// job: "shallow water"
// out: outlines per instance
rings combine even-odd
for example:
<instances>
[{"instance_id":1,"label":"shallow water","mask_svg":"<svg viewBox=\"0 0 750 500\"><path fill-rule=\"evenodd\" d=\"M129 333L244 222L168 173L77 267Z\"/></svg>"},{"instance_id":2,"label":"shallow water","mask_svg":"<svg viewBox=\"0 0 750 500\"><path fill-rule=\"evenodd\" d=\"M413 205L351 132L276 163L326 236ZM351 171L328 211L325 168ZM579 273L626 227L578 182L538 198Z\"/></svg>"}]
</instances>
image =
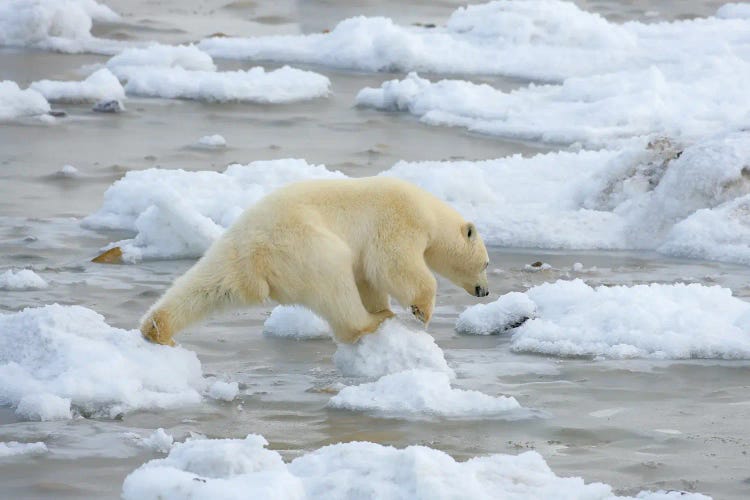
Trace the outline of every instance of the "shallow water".
<instances>
[{"instance_id":1,"label":"shallow water","mask_svg":"<svg viewBox=\"0 0 750 500\"><path fill-rule=\"evenodd\" d=\"M240 399L230 403L210 401L178 410L132 413L117 421L82 419L66 422L22 422L9 409L0 407L0 440L45 441L52 452L44 456L0 460L0 480L4 495L18 497L118 497L123 478L144 461L161 455L138 448L121 435L125 432L149 433L160 426L179 440L194 431L213 437L239 437L259 432L288 459L331 442L365 440L398 446L425 444L462 459L483 454L538 450L557 474L610 483L623 493L659 488L698 491L720 498L745 498L750 488L750 438L746 423L750 401L750 362L558 359L509 353L507 337L465 337L452 332L457 313L477 300L441 280L431 332L458 374L457 386L513 396L537 416L518 420L422 421L391 420L327 408L328 386L341 379L331 361L335 346L331 341L300 341L266 338L259 332L272 305L225 314L181 334L180 344L198 353L206 374L224 375L243 384ZM54 302L85 305L99 312L114 326L133 329L143 311L193 261L157 261L128 266L97 265L89 261L103 245L127 235L82 230L78 220L99 207L103 191L127 170L153 167L222 170L230 163L297 156L357 176L377 173L399 160L477 159L548 150L546 146L499 140L448 128L422 126L412 117L353 108L356 91L397 76L315 69L331 78L334 93L330 99L281 106L221 104L130 98L126 114L100 116L85 106L64 106L69 115L52 126L33 121L0 125L0 268L31 267L52 285L43 291L0 292L0 311L12 311ZM422 2L405 9L397 2L195 2L178 7L145 1L107 3L126 17L123 23L98 31L98 35L132 40L189 41L218 31L230 34L320 31L353 14L386 14L401 22L442 22L460 2ZM563 252L491 248L490 297L560 278L580 277L591 284L699 282L730 287L737 296L750 297L750 269L742 266L668 258L647 252ZM62 55L30 50L0 49L0 79L14 79L22 86L38 78L79 78L78 67L107 60L94 55ZM613 19L671 19L710 14L722 2L666 1L583 1L579 4ZM227 138L228 148L204 151L191 147L201 136L217 133ZM65 163L78 167L81 176L70 179L55 174ZM528 272L523 266L539 259L552 265L550 271ZM513 89L520 82L487 77L494 86ZM246 63L220 62L222 68L251 67ZM576 261L585 264L581 274L570 270ZM401 311L402 320L416 329L417 325Z\"/></svg>"}]
</instances>

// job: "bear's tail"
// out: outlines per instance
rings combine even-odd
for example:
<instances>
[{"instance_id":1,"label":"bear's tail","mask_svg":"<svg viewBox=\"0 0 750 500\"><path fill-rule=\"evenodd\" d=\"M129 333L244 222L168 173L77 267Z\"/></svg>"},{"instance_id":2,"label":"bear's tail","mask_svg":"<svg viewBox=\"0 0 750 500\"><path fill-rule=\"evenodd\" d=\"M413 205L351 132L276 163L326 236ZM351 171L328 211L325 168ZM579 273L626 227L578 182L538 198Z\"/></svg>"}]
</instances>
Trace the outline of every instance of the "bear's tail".
<instances>
[{"instance_id":1,"label":"bear's tail","mask_svg":"<svg viewBox=\"0 0 750 500\"><path fill-rule=\"evenodd\" d=\"M269 297L269 288L265 279L250 274L249 266L242 266L239 270L236 262L226 262L226 254L216 249L214 245L193 267L175 281L165 293L148 311L141 320L140 329L144 337L159 344L174 345L173 335L190 325L203 319L213 311L261 302Z\"/></svg>"}]
</instances>

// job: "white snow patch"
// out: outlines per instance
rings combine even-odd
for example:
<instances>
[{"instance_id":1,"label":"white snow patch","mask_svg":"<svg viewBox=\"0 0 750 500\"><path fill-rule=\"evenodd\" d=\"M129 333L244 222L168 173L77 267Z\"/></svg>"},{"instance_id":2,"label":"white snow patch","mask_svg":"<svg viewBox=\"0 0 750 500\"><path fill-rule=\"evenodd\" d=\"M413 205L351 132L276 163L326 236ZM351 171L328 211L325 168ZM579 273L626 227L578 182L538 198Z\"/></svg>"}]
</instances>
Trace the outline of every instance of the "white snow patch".
<instances>
[{"instance_id":1,"label":"white snow patch","mask_svg":"<svg viewBox=\"0 0 750 500\"><path fill-rule=\"evenodd\" d=\"M44 442L23 443L12 441L8 442L0 442L0 458L13 457L23 455L41 455L48 452L48 448Z\"/></svg>"},{"instance_id":2,"label":"white snow patch","mask_svg":"<svg viewBox=\"0 0 750 500\"><path fill-rule=\"evenodd\" d=\"M549 81L570 77L647 69L651 66L681 65L695 60L748 55L746 37L750 24L737 7L722 7L718 17L652 24L631 21L623 24L609 22L600 15L582 10L572 2L555 0L508 0L457 8L444 25L432 28L396 25L391 19L380 17L354 17L340 22L330 33L239 38L210 38L202 41L198 46L215 57L307 63L369 71L405 72L416 71L444 74L494 74Z\"/></svg>"},{"instance_id":3,"label":"white snow patch","mask_svg":"<svg viewBox=\"0 0 750 500\"><path fill-rule=\"evenodd\" d=\"M146 342L137 330L124 330L109 326L101 315L85 307L53 305L36 308L28 308L16 313L0 314L0 403L14 406L19 414L33 419L69 418L71 413L109 418L137 409L162 409L197 403L205 386L199 361L194 353L178 347L172 348Z\"/></svg>"},{"instance_id":4,"label":"white snow patch","mask_svg":"<svg viewBox=\"0 0 750 500\"><path fill-rule=\"evenodd\" d=\"M477 391L457 389L450 387L450 378L447 373L421 369L412 369L384 376L376 381L353 386L346 387L329 401L328 406L356 411L368 411L384 417L398 417L428 416L454 418L476 418L480 419L505 414L512 410L521 408L515 398L502 396L494 397Z\"/></svg>"},{"instance_id":5,"label":"white snow patch","mask_svg":"<svg viewBox=\"0 0 750 500\"><path fill-rule=\"evenodd\" d=\"M305 307L297 305L281 305L274 308L269 316L264 323L263 328L263 334L272 337L303 339L318 339L331 338L333 335L330 325L323 319L319 316Z\"/></svg>"},{"instance_id":6,"label":"white snow patch","mask_svg":"<svg viewBox=\"0 0 750 500\"><path fill-rule=\"evenodd\" d=\"M466 309L459 315L456 324L456 331L463 334L484 335L498 334L517 326L527 319L534 316L536 309L535 303L529 299L525 293L512 292L502 296L497 300L488 304L477 304Z\"/></svg>"},{"instance_id":7,"label":"white snow patch","mask_svg":"<svg viewBox=\"0 0 750 500\"><path fill-rule=\"evenodd\" d=\"M532 288L525 293L536 306L536 315L515 330L511 340L511 349L516 352L531 352L565 357L574 356L589 356L619 359L628 358L676 359L702 358L711 359L750 359L750 304L732 296L731 290L715 286L710 287L697 284L658 284L627 286L608 286L589 287L581 279L544 284Z\"/></svg>"},{"instance_id":8,"label":"white snow patch","mask_svg":"<svg viewBox=\"0 0 750 500\"><path fill-rule=\"evenodd\" d=\"M210 385L207 392L208 396L213 399L227 401L232 401L239 395L239 384L236 382L228 382L217 380Z\"/></svg>"},{"instance_id":9,"label":"white snow patch","mask_svg":"<svg viewBox=\"0 0 750 500\"><path fill-rule=\"evenodd\" d=\"M42 80L31 83L30 88L42 94L48 101L71 102L95 102L105 100L112 100L121 101L125 100L125 91L116 76L106 68L101 68L80 82Z\"/></svg>"},{"instance_id":10,"label":"white snow patch","mask_svg":"<svg viewBox=\"0 0 750 500\"><path fill-rule=\"evenodd\" d=\"M260 435L249 435L244 439L189 440L174 445L167 457L148 461L125 478L122 494L123 499L182 498L283 498L290 499L321 498L332 499L371 498L404 499L465 498L523 500L531 498L584 498L593 500L634 499L616 496L609 485L598 483L585 484L581 477L557 477L539 453L530 451L517 455L494 454L458 462L444 452L424 446L412 446L402 449L366 442L342 443L326 446L301 456L285 465L279 452L266 449L267 441ZM683 492L644 492L637 495L640 500L708 500L705 495Z\"/></svg>"},{"instance_id":11,"label":"white snow patch","mask_svg":"<svg viewBox=\"0 0 750 500\"><path fill-rule=\"evenodd\" d=\"M261 67L255 67L248 70L241 70L220 72L189 70L179 67L164 68L160 67L125 67L119 69L119 75L126 80L125 91L129 94L152 97L190 99L217 102L285 103L328 96L330 80L322 75L285 66L276 70L268 71Z\"/></svg>"},{"instance_id":12,"label":"white snow patch","mask_svg":"<svg viewBox=\"0 0 750 500\"><path fill-rule=\"evenodd\" d=\"M100 210L83 220L84 227L103 229L121 229L137 232L135 238L112 243L122 247L125 260L134 261L141 259L199 257L210 245L244 210L272 191L289 183L309 179L345 178L340 172L327 170L324 166L311 165L302 160L255 161L248 165L231 165L222 173L210 171L189 172L181 170L168 170L152 169L129 172L105 192L103 205Z\"/></svg>"},{"instance_id":13,"label":"white snow patch","mask_svg":"<svg viewBox=\"0 0 750 500\"><path fill-rule=\"evenodd\" d=\"M47 288L49 284L33 271L28 269L25 269L14 272L13 270L8 270L1 274L0 275L0 290L15 291L37 290Z\"/></svg>"},{"instance_id":14,"label":"white snow patch","mask_svg":"<svg viewBox=\"0 0 750 500\"><path fill-rule=\"evenodd\" d=\"M38 92L32 89L21 90L15 82L6 80L0 82L0 120L9 120L25 116L43 115L50 111L50 106L48 101ZM0 20L3 14L0 10Z\"/></svg>"},{"instance_id":15,"label":"white snow patch","mask_svg":"<svg viewBox=\"0 0 750 500\"><path fill-rule=\"evenodd\" d=\"M216 67L211 56L192 45L181 45L175 46L159 44L151 44L147 47L139 48L128 48L109 59L105 65L119 78L126 79L131 72L136 72L138 68L182 68L186 70L203 71L215 71Z\"/></svg>"},{"instance_id":16,"label":"white snow patch","mask_svg":"<svg viewBox=\"0 0 750 500\"><path fill-rule=\"evenodd\" d=\"M6 0L0 6L0 45L33 47L71 53L89 52L112 54L127 46L126 42L95 38L90 33L94 22L114 22L119 20L119 16L108 7L93 0Z\"/></svg>"},{"instance_id":17,"label":"white snow patch","mask_svg":"<svg viewBox=\"0 0 750 500\"><path fill-rule=\"evenodd\" d=\"M224 137L218 134L203 136L197 141L200 146L211 148L220 148L226 146L226 141Z\"/></svg>"},{"instance_id":18,"label":"white snow patch","mask_svg":"<svg viewBox=\"0 0 750 500\"><path fill-rule=\"evenodd\" d=\"M569 78L559 85L532 85L507 93L483 84L454 80L443 80L433 83L412 73L402 80L385 81L380 88L364 88L356 97L357 105L390 111L404 111L419 117L422 122L431 125L460 126L474 132L517 139L567 144L578 143L590 146L610 145L623 138L659 134L690 140L725 131L737 129L747 125L750 112L750 102L741 99L746 90L742 83L750 78L750 62L728 54L723 58L712 58L706 61L696 60L673 66L652 66L593 76Z\"/></svg>"},{"instance_id":19,"label":"white snow patch","mask_svg":"<svg viewBox=\"0 0 750 500\"><path fill-rule=\"evenodd\" d=\"M375 332L364 336L355 344L339 344L334 356L335 365L345 377L360 377L377 378L390 374L412 369L423 369L448 374L452 379L456 375L448 365L441 350L432 336L425 332L411 330L395 319L390 319L383 322Z\"/></svg>"}]
</instances>

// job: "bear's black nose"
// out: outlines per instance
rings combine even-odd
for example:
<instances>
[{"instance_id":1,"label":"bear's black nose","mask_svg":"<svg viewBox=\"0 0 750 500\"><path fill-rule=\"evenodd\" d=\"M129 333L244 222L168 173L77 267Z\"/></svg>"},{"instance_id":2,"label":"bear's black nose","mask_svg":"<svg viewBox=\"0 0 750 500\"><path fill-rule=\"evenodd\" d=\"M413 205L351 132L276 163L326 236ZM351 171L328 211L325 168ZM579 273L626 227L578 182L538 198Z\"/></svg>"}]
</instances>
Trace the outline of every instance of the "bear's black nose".
<instances>
[{"instance_id":1,"label":"bear's black nose","mask_svg":"<svg viewBox=\"0 0 750 500\"><path fill-rule=\"evenodd\" d=\"M475 288L475 295L478 297L484 297L489 295L489 290L485 289L479 285L478 284Z\"/></svg>"}]
</instances>

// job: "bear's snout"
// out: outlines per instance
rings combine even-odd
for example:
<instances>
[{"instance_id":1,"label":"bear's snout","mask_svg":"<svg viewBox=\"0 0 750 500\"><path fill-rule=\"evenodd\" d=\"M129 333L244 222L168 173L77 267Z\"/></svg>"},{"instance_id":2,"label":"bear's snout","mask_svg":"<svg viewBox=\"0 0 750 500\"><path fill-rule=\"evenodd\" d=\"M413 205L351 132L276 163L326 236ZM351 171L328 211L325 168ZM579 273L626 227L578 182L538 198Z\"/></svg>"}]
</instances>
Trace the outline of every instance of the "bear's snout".
<instances>
[{"instance_id":1,"label":"bear's snout","mask_svg":"<svg viewBox=\"0 0 750 500\"><path fill-rule=\"evenodd\" d=\"M475 295L478 297L485 297L489 295L489 293L488 289L479 285L476 285L475 290Z\"/></svg>"}]
</instances>

